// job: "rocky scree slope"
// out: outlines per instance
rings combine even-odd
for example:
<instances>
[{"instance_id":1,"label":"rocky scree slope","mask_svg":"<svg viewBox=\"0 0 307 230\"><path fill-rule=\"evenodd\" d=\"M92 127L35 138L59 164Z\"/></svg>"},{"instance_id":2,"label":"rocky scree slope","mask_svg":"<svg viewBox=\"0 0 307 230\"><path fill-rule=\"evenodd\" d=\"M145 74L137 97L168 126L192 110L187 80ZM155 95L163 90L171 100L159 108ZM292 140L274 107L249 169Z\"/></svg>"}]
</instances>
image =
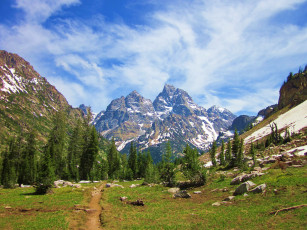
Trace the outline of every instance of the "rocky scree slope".
<instances>
[{"instance_id":1,"label":"rocky scree slope","mask_svg":"<svg viewBox=\"0 0 307 230\"><path fill-rule=\"evenodd\" d=\"M1 50L0 53L0 134L2 138L14 132L27 131L33 129L37 131L40 138L44 140L51 127L53 114L57 111L66 111L70 121L76 118L82 118L81 110L72 108L62 94L43 77L38 74L30 64L18 55Z\"/></svg>"},{"instance_id":2,"label":"rocky scree slope","mask_svg":"<svg viewBox=\"0 0 307 230\"><path fill-rule=\"evenodd\" d=\"M134 141L140 150L150 149L153 155L156 162L161 159L161 155L165 149L165 142L170 141L175 152L181 152L185 145L188 143L196 147L200 150L207 150L211 144L217 137L219 132L228 128L235 117L230 111L215 106L207 110L193 102L192 98L183 90L170 85L165 85L163 90L152 103L151 100L145 98L135 91L131 92L127 97L123 97L113 100L99 119L95 119L94 123L98 131L104 136L109 139L114 137L118 149L127 153L129 150L129 142Z\"/></svg>"}]
</instances>

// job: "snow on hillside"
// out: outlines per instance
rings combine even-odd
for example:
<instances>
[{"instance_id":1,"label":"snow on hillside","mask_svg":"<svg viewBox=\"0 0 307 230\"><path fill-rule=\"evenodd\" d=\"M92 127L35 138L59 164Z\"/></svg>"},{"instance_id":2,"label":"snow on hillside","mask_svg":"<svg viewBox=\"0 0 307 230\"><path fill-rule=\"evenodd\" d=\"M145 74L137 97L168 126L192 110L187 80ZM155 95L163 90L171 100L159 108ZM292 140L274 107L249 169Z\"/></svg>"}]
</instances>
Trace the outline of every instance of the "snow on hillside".
<instances>
[{"instance_id":1,"label":"snow on hillside","mask_svg":"<svg viewBox=\"0 0 307 230\"><path fill-rule=\"evenodd\" d=\"M253 133L244 140L245 143L250 143L260 139L270 134L271 133L271 129L270 125L274 123L276 123L279 130L281 129L288 128L291 134L292 133L297 132L302 129L302 128L307 127L307 99L306 101L302 103L285 113L281 115L275 120L273 121L269 124Z\"/></svg>"}]
</instances>

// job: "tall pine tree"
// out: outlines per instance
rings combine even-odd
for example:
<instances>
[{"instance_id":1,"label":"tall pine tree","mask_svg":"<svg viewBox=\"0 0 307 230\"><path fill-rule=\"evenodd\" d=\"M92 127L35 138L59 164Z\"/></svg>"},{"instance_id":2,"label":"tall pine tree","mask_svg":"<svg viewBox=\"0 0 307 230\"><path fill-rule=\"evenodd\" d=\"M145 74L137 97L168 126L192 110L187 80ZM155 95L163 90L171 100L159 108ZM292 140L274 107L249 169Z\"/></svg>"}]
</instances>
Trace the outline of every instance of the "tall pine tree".
<instances>
[{"instance_id":1,"label":"tall pine tree","mask_svg":"<svg viewBox=\"0 0 307 230\"><path fill-rule=\"evenodd\" d=\"M227 144L227 148L225 157L227 165L228 164L231 162L232 157L231 156L232 152L231 147L231 143L230 138Z\"/></svg>"},{"instance_id":2,"label":"tall pine tree","mask_svg":"<svg viewBox=\"0 0 307 230\"><path fill-rule=\"evenodd\" d=\"M132 170L133 176L135 178L137 177L138 169L138 164L137 166L138 161L137 156L137 151L135 146L133 142L131 142L130 150L129 152L128 165L131 170Z\"/></svg>"},{"instance_id":3,"label":"tall pine tree","mask_svg":"<svg viewBox=\"0 0 307 230\"><path fill-rule=\"evenodd\" d=\"M98 137L97 132L94 126L91 126L89 130L88 138L82 155L81 157L80 170L80 178L84 180L88 180L89 179L93 180L93 176L91 173L95 159L96 159L99 150L98 143Z\"/></svg>"},{"instance_id":4,"label":"tall pine tree","mask_svg":"<svg viewBox=\"0 0 307 230\"><path fill-rule=\"evenodd\" d=\"M220 164L221 166L225 166L226 165L225 156L224 151L225 153L225 147L224 140L222 140L221 152L219 156Z\"/></svg>"},{"instance_id":5,"label":"tall pine tree","mask_svg":"<svg viewBox=\"0 0 307 230\"><path fill-rule=\"evenodd\" d=\"M216 141L214 141L211 148L210 152L210 156L213 167L216 167L217 164L215 156L216 154L217 144L216 146Z\"/></svg>"}]
</instances>

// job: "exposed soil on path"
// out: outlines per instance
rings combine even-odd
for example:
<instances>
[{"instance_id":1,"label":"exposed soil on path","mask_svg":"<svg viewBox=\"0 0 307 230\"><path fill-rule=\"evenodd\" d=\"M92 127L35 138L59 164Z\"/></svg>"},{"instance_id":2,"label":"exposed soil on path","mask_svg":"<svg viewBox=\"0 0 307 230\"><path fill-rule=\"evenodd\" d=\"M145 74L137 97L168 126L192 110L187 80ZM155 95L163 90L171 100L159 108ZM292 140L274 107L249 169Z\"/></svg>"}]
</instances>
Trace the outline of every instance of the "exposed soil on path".
<instances>
[{"instance_id":1,"label":"exposed soil on path","mask_svg":"<svg viewBox=\"0 0 307 230\"><path fill-rule=\"evenodd\" d=\"M90 201L89 205L89 209L87 209L88 217L88 219L86 223L86 229L89 230L102 229L101 227L100 216L102 209L100 203L101 197L101 193L105 185L103 182L98 188L93 190L91 195L92 195L91 201Z\"/></svg>"}]
</instances>

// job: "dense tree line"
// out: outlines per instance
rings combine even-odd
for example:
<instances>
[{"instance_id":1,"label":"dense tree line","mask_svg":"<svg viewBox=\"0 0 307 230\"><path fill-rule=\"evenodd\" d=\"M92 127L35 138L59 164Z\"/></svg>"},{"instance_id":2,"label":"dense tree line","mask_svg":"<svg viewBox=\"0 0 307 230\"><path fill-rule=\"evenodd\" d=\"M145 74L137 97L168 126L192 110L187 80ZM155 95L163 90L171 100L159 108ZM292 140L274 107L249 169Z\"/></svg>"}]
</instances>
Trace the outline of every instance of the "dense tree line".
<instances>
[{"instance_id":1,"label":"dense tree line","mask_svg":"<svg viewBox=\"0 0 307 230\"><path fill-rule=\"evenodd\" d=\"M173 186L177 183L176 178L176 174L180 170L186 178L194 184L204 184L206 180L204 171L199 160L199 154L197 150L191 148L188 144L183 152L185 157L175 161L170 141L166 143L165 150L160 163L154 165L150 151L138 151L134 142L130 142L130 149L128 154L121 154L116 148L116 144L113 138L108 147L104 146L104 150L100 150L99 136L94 126L90 124L90 118L91 114L89 110L86 119L76 121L74 125L68 125L68 120L64 112L57 112L54 117L53 122L53 126L48 136L46 144L42 147L37 147L39 146L36 133L32 131L10 138L2 155L1 184L6 188L12 188L17 184L27 184L34 185L38 193L45 193L52 187L55 180L60 179L73 181L86 180L105 180L110 179L131 180L143 177L145 182L150 183L164 182L168 186Z\"/></svg>"}]
</instances>

